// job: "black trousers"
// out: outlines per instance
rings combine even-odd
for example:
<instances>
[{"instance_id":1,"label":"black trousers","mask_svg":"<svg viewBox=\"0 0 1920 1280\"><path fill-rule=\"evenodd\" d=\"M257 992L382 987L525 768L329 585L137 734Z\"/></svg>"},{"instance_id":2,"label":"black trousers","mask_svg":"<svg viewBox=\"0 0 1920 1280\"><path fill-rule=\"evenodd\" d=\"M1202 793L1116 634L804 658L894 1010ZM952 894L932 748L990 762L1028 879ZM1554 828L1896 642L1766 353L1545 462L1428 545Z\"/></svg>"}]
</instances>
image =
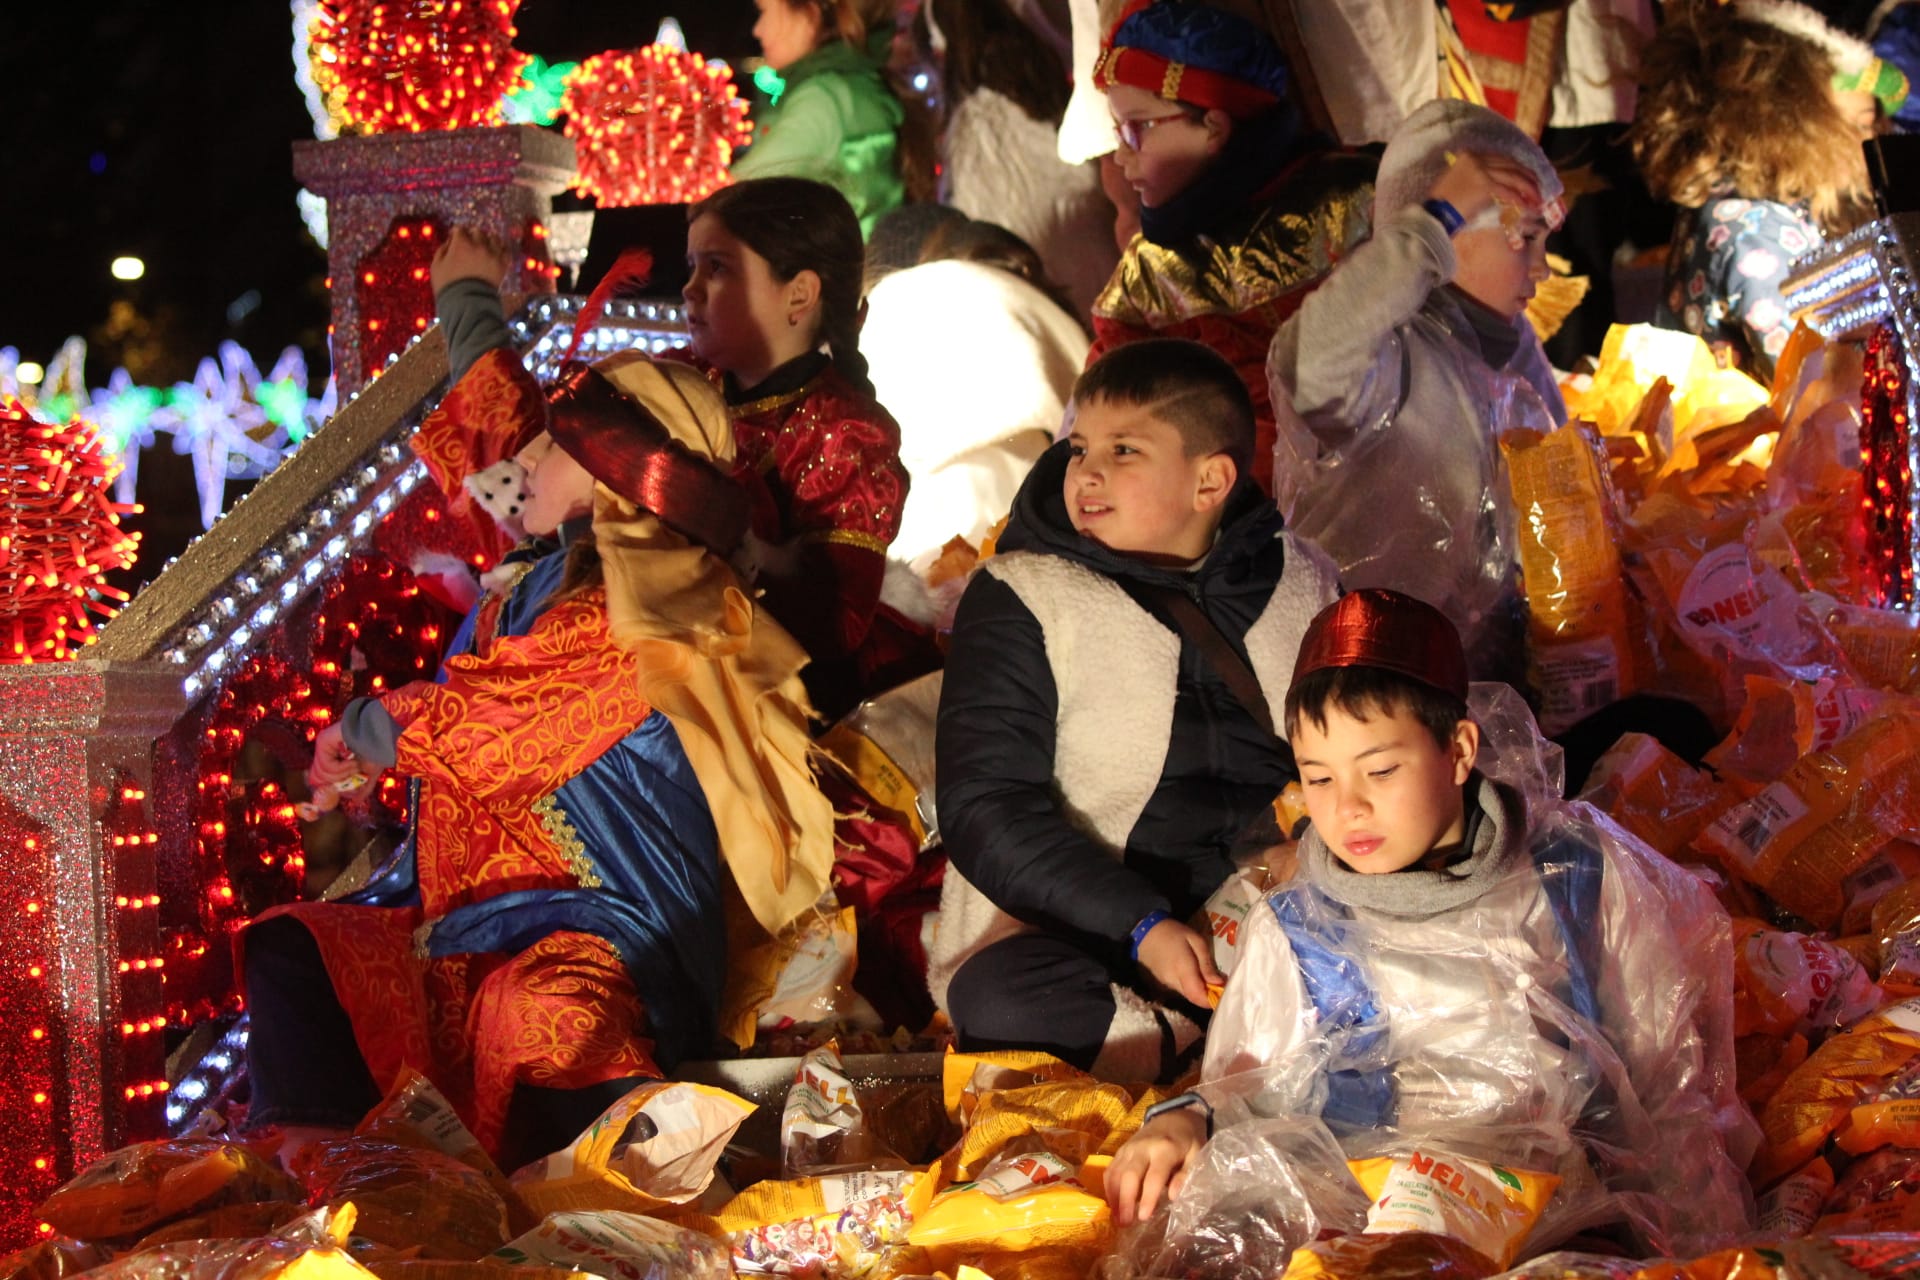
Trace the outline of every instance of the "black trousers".
<instances>
[{"instance_id":1,"label":"black trousers","mask_svg":"<svg viewBox=\"0 0 1920 1280\"><path fill-rule=\"evenodd\" d=\"M1036 933L1015 936L990 945L968 960L955 974L948 990L948 1005L961 1051L1038 1048L1083 1070L1090 1069L1102 1049L1117 1008L1111 984L1136 987L1142 975L1118 948L1106 955L1099 946L1056 934ZM1143 997L1176 1009L1204 1027L1209 1013L1163 993L1150 994ZM1169 1032L1165 1061L1170 1066L1174 1051Z\"/></svg>"}]
</instances>

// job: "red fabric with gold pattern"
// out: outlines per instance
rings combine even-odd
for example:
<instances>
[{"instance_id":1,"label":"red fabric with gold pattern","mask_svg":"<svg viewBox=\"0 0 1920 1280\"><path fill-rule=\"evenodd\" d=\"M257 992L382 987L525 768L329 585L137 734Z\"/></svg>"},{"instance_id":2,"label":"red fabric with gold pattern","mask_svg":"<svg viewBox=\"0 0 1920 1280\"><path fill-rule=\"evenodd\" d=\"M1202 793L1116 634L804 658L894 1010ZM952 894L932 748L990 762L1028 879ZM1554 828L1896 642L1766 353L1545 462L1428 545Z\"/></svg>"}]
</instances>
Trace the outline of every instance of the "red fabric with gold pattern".
<instances>
[{"instance_id":1,"label":"red fabric with gold pattern","mask_svg":"<svg viewBox=\"0 0 1920 1280\"><path fill-rule=\"evenodd\" d=\"M494 638L492 616L482 614L472 655L448 659L446 683L414 683L384 696L382 704L401 726L396 768L421 779L415 840L422 909L307 903L280 908L310 930L378 1087L391 1088L403 1066L420 1070L445 1091L481 1140L493 1150L515 1081L573 1088L631 1075L656 1074L636 992L611 944L581 932L554 933L515 956L418 957L413 936L420 925L454 909L513 891L578 888L586 865L563 820L551 822L540 802L636 729L651 711L639 690L634 657L610 643L602 589L550 607L524 636Z\"/></svg>"},{"instance_id":2,"label":"red fabric with gold pattern","mask_svg":"<svg viewBox=\"0 0 1920 1280\"><path fill-rule=\"evenodd\" d=\"M397 743L397 770L423 779L417 840L420 884L424 904L431 916L509 890L577 886L579 871L549 829L536 804L635 730L651 710L639 692L634 656L610 643L603 590L597 589L549 608L526 635L493 640L474 655L449 659L445 683L415 683L386 696L381 703L403 729Z\"/></svg>"},{"instance_id":3,"label":"red fabric with gold pattern","mask_svg":"<svg viewBox=\"0 0 1920 1280\"><path fill-rule=\"evenodd\" d=\"M581 1088L615 1079L661 1076L646 1030L643 1004L614 946L595 935L570 931L552 933L515 955L462 955L427 958L416 954L412 935L422 919L419 910L306 902L274 909L259 918L291 915L313 934L335 992L353 1023L357 1045L378 1088L389 1090L407 1068L433 1079L485 1147L497 1153L513 1088L520 1083L559 1089Z\"/></svg>"},{"instance_id":4,"label":"red fabric with gold pattern","mask_svg":"<svg viewBox=\"0 0 1920 1280\"><path fill-rule=\"evenodd\" d=\"M427 417L408 443L426 465L432 479L447 499L448 509L471 524L495 563L512 545L489 514L475 507L463 484L466 478L511 457L545 425L546 399L537 381L510 350L496 348L482 356Z\"/></svg>"},{"instance_id":5,"label":"red fabric with gold pattern","mask_svg":"<svg viewBox=\"0 0 1920 1280\"><path fill-rule=\"evenodd\" d=\"M1094 65L1094 85L1103 91L1116 84L1140 88L1170 102L1184 103L1204 110L1219 109L1236 119L1249 119L1271 109L1279 100L1278 96L1238 79L1189 64L1174 63L1162 55L1143 48L1127 46L1116 48L1110 45L1102 49Z\"/></svg>"}]
</instances>

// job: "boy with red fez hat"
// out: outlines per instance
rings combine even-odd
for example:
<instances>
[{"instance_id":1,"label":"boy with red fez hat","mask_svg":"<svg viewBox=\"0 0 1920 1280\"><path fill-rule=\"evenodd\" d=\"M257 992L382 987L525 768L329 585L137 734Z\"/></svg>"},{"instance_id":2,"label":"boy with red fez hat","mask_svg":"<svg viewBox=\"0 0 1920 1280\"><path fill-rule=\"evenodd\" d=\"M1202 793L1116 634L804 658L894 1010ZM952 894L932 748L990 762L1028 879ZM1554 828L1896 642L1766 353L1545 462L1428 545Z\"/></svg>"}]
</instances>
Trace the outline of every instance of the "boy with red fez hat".
<instances>
[{"instance_id":1,"label":"boy with red fez hat","mask_svg":"<svg viewBox=\"0 0 1920 1280\"><path fill-rule=\"evenodd\" d=\"M1106 93L1118 139L1117 164L1140 199L1141 226L1093 308L1095 340L1088 364L1120 344L1151 335L1191 338L1212 347L1234 363L1257 408L1253 476L1269 492L1274 421L1264 370L1266 350L1276 329L1349 247L1366 238L1373 164L1367 157L1336 150L1306 125L1294 100L1294 74L1269 33L1232 13L1190 0L1130 0L1104 40L1093 82Z\"/></svg>"},{"instance_id":2,"label":"boy with red fez hat","mask_svg":"<svg viewBox=\"0 0 1920 1280\"><path fill-rule=\"evenodd\" d=\"M1209 1037L1200 1088L1152 1109L1105 1176L1119 1222L1148 1216L1165 1195L1210 1198L1221 1189L1187 1184L1214 1126L1273 1116L1318 1117L1352 1159L1419 1151L1557 1175L1560 1186L1526 1245L1541 1252L1597 1226L1630 1230L1638 1251L1691 1256L1748 1227L1750 1208L1742 1171L1758 1134L1735 1092L1729 919L1701 881L1633 840L1588 806L1558 800L1558 755L1539 738L1518 696L1503 685L1470 686L1457 632L1438 610L1397 592L1364 588L1322 611L1303 638L1284 713L1312 824L1300 842L1301 879L1257 907Z\"/></svg>"}]
</instances>

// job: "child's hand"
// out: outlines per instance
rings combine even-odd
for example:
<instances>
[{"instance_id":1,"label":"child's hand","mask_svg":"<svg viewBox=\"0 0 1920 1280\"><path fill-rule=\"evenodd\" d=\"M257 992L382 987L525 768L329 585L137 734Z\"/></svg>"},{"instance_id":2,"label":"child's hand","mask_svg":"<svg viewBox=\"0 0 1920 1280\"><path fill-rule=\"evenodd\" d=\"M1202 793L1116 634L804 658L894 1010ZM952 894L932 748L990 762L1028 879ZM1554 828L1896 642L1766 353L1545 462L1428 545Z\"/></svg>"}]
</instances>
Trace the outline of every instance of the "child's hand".
<instances>
[{"instance_id":1,"label":"child's hand","mask_svg":"<svg viewBox=\"0 0 1920 1280\"><path fill-rule=\"evenodd\" d=\"M1430 189L1428 196L1451 204L1469 223L1496 203L1512 206L1523 213L1539 209L1543 202L1536 178L1527 166L1508 156L1492 153L1464 152L1455 155L1452 162Z\"/></svg>"},{"instance_id":2,"label":"child's hand","mask_svg":"<svg viewBox=\"0 0 1920 1280\"><path fill-rule=\"evenodd\" d=\"M453 282L465 279L480 279L497 288L503 283L512 266L513 250L503 240L473 228L457 226L435 252L431 262L430 282L435 295Z\"/></svg>"},{"instance_id":3,"label":"child's hand","mask_svg":"<svg viewBox=\"0 0 1920 1280\"><path fill-rule=\"evenodd\" d=\"M1159 983L1201 1008L1209 1007L1208 984L1223 984L1226 980L1212 962L1210 942L1185 924L1169 919L1157 923L1139 943L1137 962Z\"/></svg>"},{"instance_id":4,"label":"child's hand","mask_svg":"<svg viewBox=\"0 0 1920 1280\"><path fill-rule=\"evenodd\" d=\"M1161 1114L1145 1125L1118 1150L1104 1176L1104 1188L1117 1225L1123 1227L1150 1216L1163 1198L1177 1195L1184 1187L1189 1167L1206 1142L1206 1120L1200 1109L1191 1107Z\"/></svg>"},{"instance_id":5,"label":"child's hand","mask_svg":"<svg viewBox=\"0 0 1920 1280\"><path fill-rule=\"evenodd\" d=\"M315 755L306 775L309 786L316 792L323 788L338 788L340 784L357 775L366 776L375 771L359 759L345 744L341 727L337 722L322 730L315 739Z\"/></svg>"}]
</instances>

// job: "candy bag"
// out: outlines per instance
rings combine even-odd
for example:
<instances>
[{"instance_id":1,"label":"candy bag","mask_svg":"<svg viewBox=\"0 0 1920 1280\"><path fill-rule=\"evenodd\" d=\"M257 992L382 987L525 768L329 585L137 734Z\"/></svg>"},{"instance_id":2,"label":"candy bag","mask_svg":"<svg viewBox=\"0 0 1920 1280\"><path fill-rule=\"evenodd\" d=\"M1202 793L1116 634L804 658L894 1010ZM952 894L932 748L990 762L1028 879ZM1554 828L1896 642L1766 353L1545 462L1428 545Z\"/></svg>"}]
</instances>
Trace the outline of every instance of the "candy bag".
<instances>
[{"instance_id":1,"label":"candy bag","mask_svg":"<svg viewBox=\"0 0 1920 1280\"><path fill-rule=\"evenodd\" d=\"M857 930L854 910L850 908L818 910L794 922L777 938L766 940L736 957L731 967L721 1015L722 1032L743 1050L752 1046L759 1031L830 1022L858 1023L877 1028L879 1019L853 991L852 982L857 963ZM831 892L821 900L831 908Z\"/></svg>"},{"instance_id":2,"label":"candy bag","mask_svg":"<svg viewBox=\"0 0 1920 1280\"><path fill-rule=\"evenodd\" d=\"M1738 1246L1684 1262L1663 1260L1650 1263L1635 1273L1632 1280L1785 1280L1784 1256L1774 1248L1755 1246Z\"/></svg>"},{"instance_id":3,"label":"candy bag","mask_svg":"<svg viewBox=\"0 0 1920 1280\"><path fill-rule=\"evenodd\" d=\"M533 1218L503 1173L458 1116L452 1105L431 1081L410 1068L404 1070L386 1097L355 1129L356 1135L441 1152L480 1172L508 1209L510 1226L517 1229L532 1225Z\"/></svg>"},{"instance_id":4,"label":"candy bag","mask_svg":"<svg viewBox=\"0 0 1920 1280\"><path fill-rule=\"evenodd\" d=\"M1829 611L1824 622L1846 656L1851 667L1864 681L1877 688L1909 695L1920 694L1920 616L1910 612L1842 604Z\"/></svg>"},{"instance_id":5,"label":"candy bag","mask_svg":"<svg viewBox=\"0 0 1920 1280\"><path fill-rule=\"evenodd\" d=\"M1842 893L1846 904L1838 928L1842 935L1868 934L1876 931L1875 912L1880 903L1911 885L1920 883L1920 847L1904 840L1892 840L1843 882Z\"/></svg>"},{"instance_id":6,"label":"candy bag","mask_svg":"<svg viewBox=\"0 0 1920 1280\"><path fill-rule=\"evenodd\" d=\"M422 1257L470 1262L499 1247L511 1236L505 1203L481 1172L441 1152L364 1138L354 1137L308 1145L295 1158L296 1170L308 1186L310 1201L337 1209L351 1202L357 1212L356 1234L396 1248L419 1245Z\"/></svg>"},{"instance_id":7,"label":"candy bag","mask_svg":"<svg viewBox=\"0 0 1920 1280\"><path fill-rule=\"evenodd\" d=\"M1719 814L1742 797L1738 791L1704 771L1692 767L1653 737L1636 732L1623 735L1596 761L1580 798L1593 804L1661 854L1673 858Z\"/></svg>"},{"instance_id":8,"label":"candy bag","mask_svg":"<svg viewBox=\"0 0 1920 1280\"><path fill-rule=\"evenodd\" d=\"M1500 1270L1492 1261L1457 1237L1425 1231L1409 1230L1383 1234L1367 1233L1308 1243L1293 1253L1281 1280L1485 1280Z\"/></svg>"},{"instance_id":9,"label":"candy bag","mask_svg":"<svg viewBox=\"0 0 1920 1280\"><path fill-rule=\"evenodd\" d=\"M1089 1074L1041 1051L1033 1050L1002 1050L968 1053L949 1051L942 1064L943 1095L949 1117L955 1124L966 1125L981 1100L995 1091L1019 1089L1038 1084L1093 1080Z\"/></svg>"},{"instance_id":10,"label":"candy bag","mask_svg":"<svg viewBox=\"0 0 1920 1280\"><path fill-rule=\"evenodd\" d=\"M725 1146L755 1105L721 1089L698 1084L664 1081L642 1084L613 1104L570 1146L514 1173L511 1183L531 1211L542 1216L566 1210L615 1210L647 1212L692 1201L708 1187Z\"/></svg>"},{"instance_id":11,"label":"candy bag","mask_svg":"<svg viewBox=\"0 0 1920 1280\"><path fill-rule=\"evenodd\" d=\"M1814 1230L1820 1233L1911 1231L1920 1226L1920 1150L1900 1147L1882 1147L1855 1161L1838 1180L1826 1203L1827 1213L1816 1222Z\"/></svg>"},{"instance_id":12,"label":"candy bag","mask_svg":"<svg viewBox=\"0 0 1920 1280\"><path fill-rule=\"evenodd\" d=\"M1891 839L1920 825L1920 726L1905 711L1896 711L1868 722L1830 747L1801 757L1779 781L1727 811L1701 834L1695 845L1764 890L1782 906L1822 929L1835 926L1844 912L1843 882Z\"/></svg>"},{"instance_id":13,"label":"candy bag","mask_svg":"<svg viewBox=\"0 0 1920 1280\"><path fill-rule=\"evenodd\" d=\"M1881 1005L1883 995L1854 958L1828 941L1797 933L1776 931L1756 920L1737 920L1733 923L1735 943L1735 1034L1739 1037L1757 1032L1782 1038L1796 1032L1812 1035L1855 1022Z\"/></svg>"},{"instance_id":14,"label":"candy bag","mask_svg":"<svg viewBox=\"0 0 1920 1280\"><path fill-rule=\"evenodd\" d=\"M1750 1171L1756 1187L1766 1187L1805 1164L1849 1117L1854 1106L1882 1097L1885 1086L1920 1059L1920 1000L1908 1000L1879 1011L1855 1026L1828 1039L1788 1076L1758 1115L1765 1139Z\"/></svg>"},{"instance_id":15,"label":"candy bag","mask_svg":"<svg viewBox=\"0 0 1920 1280\"><path fill-rule=\"evenodd\" d=\"M1707 754L1704 763L1721 773L1762 786L1780 777L1801 757L1813 751L1824 750L1859 727L1886 706L1885 696L1860 688L1847 678L1822 678L1811 683L1750 674L1744 678L1746 701L1730 735Z\"/></svg>"},{"instance_id":16,"label":"candy bag","mask_svg":"<svg viewBox=\"0 0 1920 1280\"><path fill-rule=\"evenodd\" d=\"M369 1280L371 1273L350 1256L344 1245L357 1226L355 1210L349 1205L336 1210L326 1209L310 1212L268 1237L253 1239L197 1240L175 1242L124 1255L85 1273L94 1280Z\"/></svg>"},{"instance_id":17,"label":"candy bag","mask_svg":"<svg viewBox=\"0 0 1920 1280\"><path fill-rule=\"evenodd\" d=\"M1216 968L1224 975L1230 975L1237 958L1246 921L1252 910L1265 899L1268 870L1263 863L1239 868L1217 887L1203 906L1196 926L1210 941L1212 958Z\"/></svg>"},{"instance_id":18,"label":"candy bag","mask_svg":"<svg viewBox=\"0 0 1920 1280\"><path fill-rule=\"evenodd\" d=\"M1818 1157L1778 1184L1758 1201L1759 1231L1768 1235L1796 1236L1805 1234L1820 1216L1820 1212L1835 1184L1835 1174L1827 1160Z\"/></svg>"},{"instance_id":19,"label":"candy bag","mask_svg":"<svg viewBox=\"0 0 1920 1280\"><path fill-rule=\"evenodd\" d=\"M550 1214L539 1225L496 1251L492 1258L514 1265L564 1268L612 1280L728 1280L732 1273L731 1252L726 1243L649 1216L619 1211L582 1211Z\"/></svg>"},{"instance_id":20,"label":"candy bag","mask_svg":"<svg viewBox=\"0 0 1920 1280\"><path fill-rule=\"evenodd\" d=\"M1462 1240L1501 1269L1510 1265L1561 1180L1556 1175L1515 1170L1440 1153L1415 1150L1404 1156L1350 1161L1348 1166L1371 1200L1365 1231L1375 1233L1406 1231L1430 1232Z\"/></svg>"},{"instance_id":21,"label":"candy bag","mask_svg":"<svg viewBox=\"0 0 1920 1280\"><path fill-rule=\"evenodd\" d=\"M133 1247L137 1250L180 1241L219 1239L251 1239L270 1235L305 1216L309 1211L303 1202L262 1201L219 1206L206 1212L169 1222L144 1235Z\"/></svg>"},{"instance_id":22,"label":"candy bag","mask_svg":"<svg viewBox=\"0 0 1920 1280\"><path fill-rule=\"evenodd\" d=\"M1557 734L1635 689L1634 661L1628 634L1628 610L1613 497L1600 442L1590 425L1572 422L1547 435L1517 430L1502 437L1518 524L1518 552L1529 609L1529 651L1541 700L1540 721L1543 732Z\"/></svg>"},{"instance_id":23,"label":"candy bag","mask_svg":"<svg viewBox=\"0 0 1920 1280\"><path fill-rule=\"evenodd\" d=\"M972 1108L960 1142L944 1157L945 1173L951 1180L962 1181L982 1176L989 1164L1004 1154L1025 1154L1043 1150L1075 1167L1106 1146L1114 1130L1124 1122L1134 1108L1134 1101L1123 1086L1086 1079L993 1090L980 1097Z\"/></svg>"},{"instance_id":24,"label":"candy bag","mask_svg":"<svg viewBox=\"0 0 1920 1280\"><path fill-rule=\"evenodd\" d=\"M932 1172L904 1171L850 1172L785 1182L763 1181L741 1192L716 1215L716 1220L729 1237L737 1269L807 1277L823 1272L830 1277L865 1276L880 1267L884 1258L907 1247L908 1229L931 1201L937 1182Z\"/></svg>"},{"instance_id":25,"label":"candy bag","mask_svg":"<svg viewBox=\"0 0 1920 1280\"><path fill-rule=\"evenodd\" d=\"M789 1178L858 1169L905 1168L906 1162L880 1142L866 1120L859 1097L842 1064L836 1044L830 1042L803 1057L786 1098L781 1121L781 1138L784 1173Z\"/></svg>"},{"instance_id":26,"label":"candy bag","mask_svg":"<svg viewBox=\"0 0 1920 1280\"><path fill-rule=\"evenodd\" d=\"M1075 1181L1076 1164L1044 1151L995 1158L973 1182L958 1184L940 1192L908 1228L908 1243L930 1250L937 1266L963 1250L1019 1251L1062 1248L1098 1251L1110 1233L1110 1213L1105 1199L1086 1190Z\"/></svg>"},{"instance_id":27,"label":"candy bag","mask_svg":"<svg viewBox=\"0 0 1920 1280\"><path fill-rule=\"evenodd\" d=\"M131 1144L97 1160L52 1194L38 1209L36 1216L60 1233L82 1239L112 1240L142 1232L169 1220L224 1205L257 1201L300 1201L300 1186L242 1145L201 1139L178 1139Z\"/></svg>"},{"instance_id":28,"label":"candy bag","mask_svg":"<svg viewBox=\"0 0 1920 1280\"><path fill-rule=\"evenodd\" d=\"M64 1280L106 1262L111 1256L111 1250L103 1245L81 1241L56 1235L0 1258L0 1280Z\"/></svg>"}]
</instances>

